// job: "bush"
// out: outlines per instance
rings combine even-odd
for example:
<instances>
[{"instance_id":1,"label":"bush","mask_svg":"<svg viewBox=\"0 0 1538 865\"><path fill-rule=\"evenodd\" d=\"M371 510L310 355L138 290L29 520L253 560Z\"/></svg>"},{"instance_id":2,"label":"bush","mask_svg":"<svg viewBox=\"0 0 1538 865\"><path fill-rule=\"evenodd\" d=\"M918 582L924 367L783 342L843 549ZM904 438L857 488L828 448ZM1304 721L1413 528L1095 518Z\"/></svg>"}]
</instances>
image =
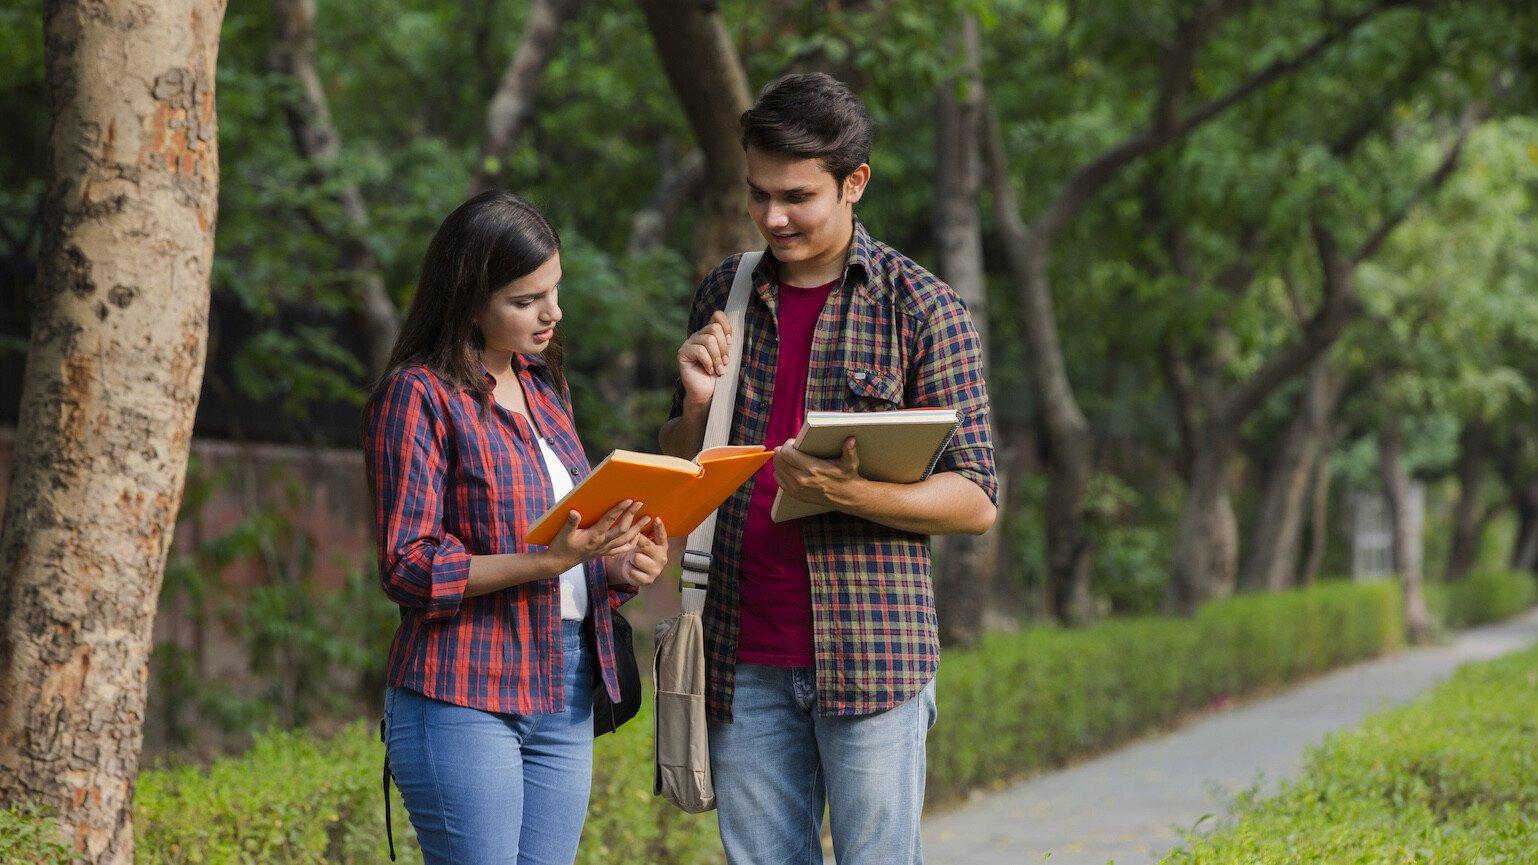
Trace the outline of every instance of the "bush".
<instances>
[{"instance_id":1,"label":"bush","mask_svg":"<svg viewBox=\"0 0 1538 865\"><path fill-rule=\"evenodd\" d=\"M1242 801L1231 824L1208 838L1194 839L1162 860L1168 865L1208 865L1337 862L1378 863L1538 863L1538 749L1535 745L1533 719L1538 716L1538 648L1498 660L1465 667L1449 681L1410 706L1376 715L1356 730L1331 736L1310 754L1303 774L1271 799Z\"/></svg>"},{"instance_id":2,"label":"bush","mask_svg":"<svg viewBox=\"0 0 1538 865\"><path fill-rule=\"evenodd\" d=\"M1326 584L1298 592L1240 597L1207 605L1193 619L1120 619L1079 630L1035 629L1013 634L991 634L974 650L945 652L939 683L941 713L929 740L929 801L938 802L1114 744L1222 699L1376 654L1401 642L1403 627L1398 589L1392 582ZM384 848L377 727L359 723L326 740L305 731L262 734L250 752L203 768L177 767L142 772L136 802L137 861L148 863L359 863L380 861ZM592 800L578 860L589 865L620 860L696 864L720 860L714 817L686 815L652 796L650 704L635 720L596 743ZM403 862L420 862L404 807L393 797L397 844Z\"/></svg>"},{"instance_id":3,"label":"bush","mask_svg":"<svg viewBox=\"0 0 1538 865\"><path fill-rule=\"evenodd\" d=\"M1509 617L1532 606L1538 598L1538 583L1533 574L1521 571L1479 571L1458 582L1427 584L1426 599L1431 612L1447 628L1464 628Z\"/></svg>"},{"instance_id":4,"label":"bush","mask_svg":"<svg viewBox=\"0 0 1538 865\"><path fill-rule=\"evenodd\" d=\"M326 740L304 731L265 733L248 754L216 762L208 770L184 767L142 773L136 805L136 862L172 865L183 863L377 863L386 857L380 776L382 753L375 726L359 723ZM713 817L686 815L652 796L651 720L649 703L633 721L596 741L592 801L577 862L592 865L633 857L638 861L680 863L712 862L720 857ZM420 852L399 795L392 787L393 826L400 863L420 863Z\"/></svg>"},{"instance_id":5,"label":"bush","mask_svg":"<svg viewBox=\"0 0 1538 865\"><path fill-rule=\"evenodd\" d=\"M1298 592L1248 596L1208 604L1192 619L1148 618L1112 621L1079 630L1033 629L1019 633L987 635L975 650L944 652L938 684L941 713L929 740L929 801L955 799L973 789L1055 765L1078 753L1102 749L1218 700L1375 655L1402 642L1403 622L1397 585L1389 582L1329 583Z\"/></svg>"},{"instance_id":6,"label":"bush","mask_svg":"<svg viewBox=\"0 0 1538 865\"><path fill-rule=\"evenodd\" d=\"M37 865L72 865L76 860L60 839L60 830L55 820L47 813L31 804L25 803L12 810L0 807L0 863L33 863Z\"/></svg>"}]
</instances>

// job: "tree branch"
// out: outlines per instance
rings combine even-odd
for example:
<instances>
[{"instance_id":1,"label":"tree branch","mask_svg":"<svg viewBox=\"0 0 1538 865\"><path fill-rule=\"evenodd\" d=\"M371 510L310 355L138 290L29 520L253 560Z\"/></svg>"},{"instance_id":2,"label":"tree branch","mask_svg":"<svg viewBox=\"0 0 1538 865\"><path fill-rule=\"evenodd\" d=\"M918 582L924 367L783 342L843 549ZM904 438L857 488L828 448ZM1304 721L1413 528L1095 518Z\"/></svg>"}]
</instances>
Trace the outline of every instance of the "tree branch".
<instances>
[{"instance_id":1,"label":"tree branch","mask_svg":"<svg viewBox=\"0 0 1538 865\"><path fill-rule=\"evenodd\" d=\"M558 34L563 25L576 14L582 0L532 0L519 44L487 108L486 127L480 152L471 177L469 193L473 194L501 185L511 144L532 116L535 100L545 71L558 45Z\"/></svg>"}]
</instances>

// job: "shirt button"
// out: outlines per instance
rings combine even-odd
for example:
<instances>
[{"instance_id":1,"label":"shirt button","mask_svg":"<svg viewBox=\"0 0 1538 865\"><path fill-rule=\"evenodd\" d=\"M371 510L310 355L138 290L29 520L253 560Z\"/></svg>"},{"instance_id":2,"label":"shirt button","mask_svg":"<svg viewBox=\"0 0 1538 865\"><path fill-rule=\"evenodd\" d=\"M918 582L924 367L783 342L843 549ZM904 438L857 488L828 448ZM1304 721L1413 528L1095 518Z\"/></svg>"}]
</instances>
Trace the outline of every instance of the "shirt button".
<instances>
[{"instance_id":1,"label":"shirt button","mask_svg":"<svg viewBox=\"0 0 1538 865\"><path fill-rule=\"evenodd\" d=\"M576 476L579 474L578 469L574 468L569 469L572 476Z\"/></svg>"}]
</instances>

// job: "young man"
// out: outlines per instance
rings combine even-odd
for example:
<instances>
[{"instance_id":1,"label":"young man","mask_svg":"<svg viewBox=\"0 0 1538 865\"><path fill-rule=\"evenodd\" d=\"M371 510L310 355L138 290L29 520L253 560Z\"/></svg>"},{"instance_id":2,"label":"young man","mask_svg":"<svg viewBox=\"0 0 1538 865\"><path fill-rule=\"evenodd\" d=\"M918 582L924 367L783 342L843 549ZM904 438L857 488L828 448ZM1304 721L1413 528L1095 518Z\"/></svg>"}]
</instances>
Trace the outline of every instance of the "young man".
<instances>
[{"instance_id":1,"label":"young man","mask_svg":"<svg viewBox=\"0 0 1538 865\"><path fill-rule=\"evenodd\" d=\"M710 749L723 843L732 864L821 863L820 824L827 803L836 856L841 865L919 863L926 734L934 719L938 640L929 571L929 534L984 532L995 519L996 482L979 338L967 311L953 291L906 257L872 238L852 213L869 180L870 118L850 89L824 74L786 76L770 85L741 119L752 217L770 247L756 268L743 334L731 333L723 310L740 255L727 260L704 280L693 299L689 337L678 353L680 385L660 439L664 452L691 458L701 446L709 404L732 340L745 339L730 442L775 446L777 455L719 511L704 614ZM954 407L963 419L930 478L908 486L861 479L852 438L838 460L816 459L789 446L808 410L879 411L907 407ZM777 525L769 516L778 489L803 500L831 504L837 511Z\"/></svg>"}]
</instances>

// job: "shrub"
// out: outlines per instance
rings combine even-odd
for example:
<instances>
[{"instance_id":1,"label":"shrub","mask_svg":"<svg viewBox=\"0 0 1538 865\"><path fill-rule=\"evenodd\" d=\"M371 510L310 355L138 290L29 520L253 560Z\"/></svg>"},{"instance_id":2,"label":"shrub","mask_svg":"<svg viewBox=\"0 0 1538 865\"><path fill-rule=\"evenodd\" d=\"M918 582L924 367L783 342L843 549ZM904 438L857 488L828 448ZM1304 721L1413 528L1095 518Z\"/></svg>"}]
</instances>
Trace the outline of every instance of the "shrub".
<instances>
[{"instance_id":1,"label":"shrub","mask_svg":"<svg viewBox=\"0 0 1538 865\"><path fill-rule=\"evenodd\" d=\"M1227 696L1240 694L1377 654L1402 642L1403 624L1397 585L1388 583L1328 583L1302 591L1241 597L1205 605L1192 619L1148 618L1114 620L1079 630L1033 629L1018 633L987 635L976 649L944 652L938 683L940 716L929 738L929 801L953 799L973 789L1061 763L1075 754L1102 749Z\"/></svg>"},{"instance_id":2,"label":"shrub","mask_svg":"<svg viewBox=\"0 0 1538 865\"><path fill-rule=\"evenodd\" d=\"M1401 642L1403 626L1398 589L1392 582L1324 584L1304 591L1242 597L1209 604L1191 619L1146 618L1115 620L1079 630L1038 629L987 636L975 650L945 652L938 684L941 712L929 741L929 801L939 802L1117 743L1219 700L1376 654ZM381 861L384 849L377 728L360 722L325 740L307 731L266 733L243 756L219 760L207 768L174 767L142 772L136 802L137 861L147 863L357 863ZM586 865L628 860L688 864L720 861L714 817L686 815L652 796L650 704L635 720L596 743L592 800L578 860ZM420 862L405 810L394 796L397 845L403 863Z\"/></svg>"},{"instance_id":3,"label":"shrub","mask_svg":"<svg viewBox=\"0 0 1538 865\"><path fill-rule=\"evenodd\" d=\"M1311 752L1302 775L1271 799L1242 801L1229 825L1209 837L1188 839L1188 846L1168 854L1165 865L1218 865L1335 862L1386 863L1538 863L1533 838L1538 837L1538 754L1533 718L1538 717L1538 648L1498 660L1464 667L1452 679L1411 705L1374 716L1356 730L1333 735Z\"/></svg>"},{"instance_id":4,"label":"shrub","mask_svg":"<svg viewBox=\"0 0 1538 865\"><path fill-rule=\"evenodd\" d=\"M1476 572L1458 582L1429 584L1426 588L1427 603L1433 614L1447 628L1464 628L1509 617L1532 606L1538 598L1538 580L1529 572L1492 570Z\"/></svg>"}]
</instances>

